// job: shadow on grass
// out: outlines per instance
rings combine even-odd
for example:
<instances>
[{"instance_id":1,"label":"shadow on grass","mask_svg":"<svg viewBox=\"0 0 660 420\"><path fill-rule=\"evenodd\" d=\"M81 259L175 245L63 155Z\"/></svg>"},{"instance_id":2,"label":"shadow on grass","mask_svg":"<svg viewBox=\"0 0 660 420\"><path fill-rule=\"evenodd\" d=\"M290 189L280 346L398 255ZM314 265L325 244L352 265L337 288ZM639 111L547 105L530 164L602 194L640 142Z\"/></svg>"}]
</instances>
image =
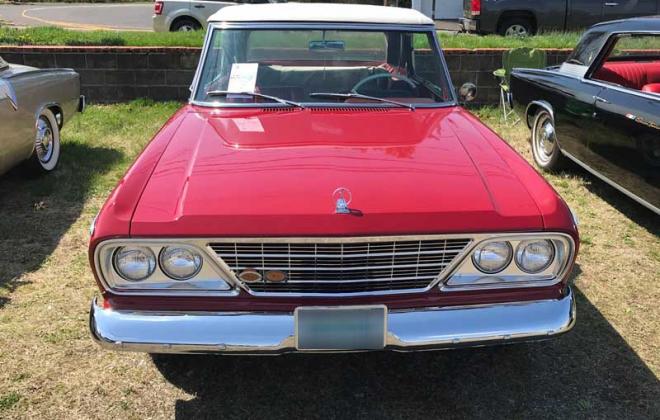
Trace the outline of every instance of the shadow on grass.
<instances>
[{"instance_id":1,"label":"shadow on grass","mask_svg":"<svg viewBox=\"0 0 660 420\"><path fill-rule=\"evenodd\" d=\"M585 183L586 188L591 192L601 198L632 221L656 236L660 236L660 223L658 223L660 217L647 208L605 182L596 177L578 166L575 163L571 170L589 180L590 182Z\"/></svg>"},{"instance_id":2,"label":"shadow on grass","mask_svg":"<svg viewBox=\"0 0 660 420\"><path fill-rule=\"evenodd\" d=\"M90 189L96 177L104 173L123 156L120 152L107 148L90 147L82 144L63 142L61 150L62 161L54 172L35 178L27 178L22 168L18 168L0 177L0 288L12 292L24 282L22 275L37 269L53 251L64 234L79 217ZM0 309L8 302L9 298L0 296Z\"/></svg>"},{"instance_id":3,"label":"shadow on grass","mask_svg":"<svg viewBox=\"0 0 660 420\"><path fill-rule=\"evenodd\" d=\"M168 381L196 397L189 401L176 401L176 418L432 418L437 417L518 418L574 418L580 416L607 418L651 418L660 412L660 387L657 378L592 304L576 289L578 304L578 322L574 330L566 335L544 342L475 349L417 353L368 353L333 355L289 355L277 357L197 356L153 355L153 362Z\"/></svg>"}]
</instances>

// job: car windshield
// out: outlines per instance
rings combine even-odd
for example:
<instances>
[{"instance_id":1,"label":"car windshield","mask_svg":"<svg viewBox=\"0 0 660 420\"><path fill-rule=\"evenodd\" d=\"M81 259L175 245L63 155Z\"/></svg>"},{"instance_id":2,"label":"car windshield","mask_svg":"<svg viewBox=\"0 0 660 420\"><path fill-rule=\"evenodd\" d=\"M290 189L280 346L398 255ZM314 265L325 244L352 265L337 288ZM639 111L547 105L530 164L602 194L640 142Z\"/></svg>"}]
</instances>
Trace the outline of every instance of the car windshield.
<instances>
[{"instance_id":1,"label":"car windshield","mask_svg":"<svg viewBox=\"0 0 660 420\"><path fill-rule=\"evenodd\" d=\"M382 106L402 106L445 103L453 99L443 61L430 30L419 32L405 31L321 29L226 29L214 28L211 37L194 98L197 102L214 105L263 103L268 106L274 103L292 106L307 103L377 103Z\"/></svg>"}]
</instances>

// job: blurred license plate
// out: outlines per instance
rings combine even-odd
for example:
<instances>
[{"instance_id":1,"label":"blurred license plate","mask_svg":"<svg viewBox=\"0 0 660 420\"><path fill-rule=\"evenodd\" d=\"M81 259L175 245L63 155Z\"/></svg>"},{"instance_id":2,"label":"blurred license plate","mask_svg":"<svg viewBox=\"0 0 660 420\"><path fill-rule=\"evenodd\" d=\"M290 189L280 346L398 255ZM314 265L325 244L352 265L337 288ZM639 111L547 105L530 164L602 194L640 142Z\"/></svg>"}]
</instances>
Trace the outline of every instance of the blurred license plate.
<instances>
[{"instance_id":1,"label":"blurred license plate","mask_svg":"<svg viewBox=\"0 0 660 420\"><path fill-rule=\"evenodd\" d=\"M347 350L376 350L385 348L387 308L383 306L362 306L358 307L300 307L295 310L296 345L299 350L336 350L340 351Z\"/></svg>"}]
</instances>

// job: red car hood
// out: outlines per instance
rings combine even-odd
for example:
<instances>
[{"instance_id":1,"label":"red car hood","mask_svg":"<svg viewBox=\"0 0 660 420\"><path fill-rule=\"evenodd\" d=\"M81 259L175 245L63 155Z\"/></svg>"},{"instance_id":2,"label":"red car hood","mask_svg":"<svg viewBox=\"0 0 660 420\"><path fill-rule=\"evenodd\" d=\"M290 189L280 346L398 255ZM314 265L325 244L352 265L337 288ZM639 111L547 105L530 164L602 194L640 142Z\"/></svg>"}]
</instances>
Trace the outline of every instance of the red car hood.
<instances>
[{"instance_id":1,"label":"red car hood","mask_svg":"<svg viewBox=\"0 0 660 420\"><path fill-rule=\"evenodd\" d=\"M510 165L511 156L503 157L500 149L492 145L494 134L488 131L470 114L459 108L406 110L402 109L357 111L327 110L213 110L190 107L157 164L141 196L131 221L131 236L329 236L538 230L543 229L543 218L536 203ZM340 187L351 190L353 215L335 215L336 203L332 193Z\"/></svg>"}]
</instances>

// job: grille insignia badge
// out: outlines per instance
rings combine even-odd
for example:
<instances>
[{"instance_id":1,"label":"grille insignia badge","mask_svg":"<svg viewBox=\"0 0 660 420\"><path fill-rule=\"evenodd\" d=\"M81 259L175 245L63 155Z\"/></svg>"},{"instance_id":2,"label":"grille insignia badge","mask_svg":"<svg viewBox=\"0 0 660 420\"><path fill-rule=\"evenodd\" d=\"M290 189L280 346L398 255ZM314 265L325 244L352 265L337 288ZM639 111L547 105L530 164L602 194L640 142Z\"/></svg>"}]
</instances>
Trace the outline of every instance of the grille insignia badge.
<instances>
[{"instance_id":1,"label":"grille insignia badge","mask_svg":"<svg viewBox=\"0 0 660 420\"><path fill-rule=\"evenodd\" d=\"M350 208L348 207L352 200L352 195L351 191L343 187L341 187L336 189L333 193L333 198L336 202L335 211L336 214L351 214Z\"/></svg>"}]
</instances>

